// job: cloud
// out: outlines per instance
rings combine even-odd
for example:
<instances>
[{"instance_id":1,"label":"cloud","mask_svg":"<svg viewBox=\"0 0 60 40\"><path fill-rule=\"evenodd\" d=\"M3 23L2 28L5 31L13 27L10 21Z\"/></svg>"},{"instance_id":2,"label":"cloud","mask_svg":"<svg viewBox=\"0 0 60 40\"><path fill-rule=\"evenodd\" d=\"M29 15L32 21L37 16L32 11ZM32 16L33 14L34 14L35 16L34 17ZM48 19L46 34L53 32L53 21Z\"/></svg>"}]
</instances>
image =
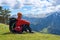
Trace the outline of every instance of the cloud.
<instances>
[{"instance_id":1,"label":"cloud","mask_svg":"<svg viewBox=\"0 0 60 40\"><path fill-rule=\"evenodd\" d=\"M38 18L38 17L41 17L42 18L46 17L51 14L51 12L59 11L60 10L60 0L0 0L0 5L5 6L6 5L6 6L9 6L12 11L12 9L14 10L14 9L21 9L23 11L23 15L28 16L28 17L31 16L31 17L37 17ZM26 13L24 14L24 13ZM47 14L49 14L47 15ZM26 15L25 14L26 14Z\"/></svg>"},{"instance_id":2,"label":"cloud","mask_svg":"<svg viewBox=\"0 0 60 40\"><path fill-rule=\"evenodd\" d=\"M17 9L22 7L23 6L22 1L23 3L23 0L19 1L20 0L0 0L0 6L9 6L10 8Z\"/></svg>"},{"instance_id":3,"label":"cloud","mask_svg":"<svg viewBox=\"0 0 60 40\"><path fill-rule=\"evenodd\" d=\"M49 2L53 3L55 5L60 5L60 0L49 0Z\"/></svg>"},{"instance_id":4,"label":"cloud","mask_svg":"<svg viewBox=\"0 0 60 40\"><path fill-rule=\"evenodd\" d=\"M60 10L60 6L59 2L57 6L57 2L56 4L57 0L54 1L54 0L49 1L51 0L47 1L46 0L42 1L34 0L33 4L32 2L33 6L32 4L33 8L32 6L31 10L27 10L29 11L26 15L26 16L31 17L39 18L43 18L48 16L52 13L51 12L59 11ZM31 14L28 14L29 13ZM48 14L48 15L47 16L47 14Z\"/></svg>"},{"instance_id":5,"label":"cloud","mask_svg":"<svg viewBox=\"0 0 60 40\"><path fill-rule=\"evenodd\" d=\"M1 0L0 0L0 6L2 2Z\"/></svg>"},{"instance_id":6,"label":"cloud","mask_svg":"<svg viewBox=\"0 0 60 40\"><path fill-rule=\"evenodd\" d=\"M57 5L55 9L57 10L55 11L60 11L60 5Z\"/></svg>"}]
</instances>

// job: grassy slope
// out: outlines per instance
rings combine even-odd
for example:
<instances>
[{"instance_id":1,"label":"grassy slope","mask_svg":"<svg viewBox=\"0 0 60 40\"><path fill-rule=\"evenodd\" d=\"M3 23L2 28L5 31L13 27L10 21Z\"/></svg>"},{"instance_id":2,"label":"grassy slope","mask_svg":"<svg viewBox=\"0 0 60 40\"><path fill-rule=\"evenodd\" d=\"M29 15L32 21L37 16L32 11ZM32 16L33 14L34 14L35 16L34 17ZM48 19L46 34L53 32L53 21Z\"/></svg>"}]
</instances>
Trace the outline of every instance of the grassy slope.
<instances>
[{"instance_id":1,"label":"grassy slope","mask_svg":"<svg viewBox=\"0 0 60 40\"><path fill-rule=\"evenodd\" d=\"M37 32L33 34L28 33L22 34L15 34L9 33L8 26L3 24L0 24L0 40L60 40L60 36L51 34L47 34L37 33Z\"/></svg>"}]
</instances>

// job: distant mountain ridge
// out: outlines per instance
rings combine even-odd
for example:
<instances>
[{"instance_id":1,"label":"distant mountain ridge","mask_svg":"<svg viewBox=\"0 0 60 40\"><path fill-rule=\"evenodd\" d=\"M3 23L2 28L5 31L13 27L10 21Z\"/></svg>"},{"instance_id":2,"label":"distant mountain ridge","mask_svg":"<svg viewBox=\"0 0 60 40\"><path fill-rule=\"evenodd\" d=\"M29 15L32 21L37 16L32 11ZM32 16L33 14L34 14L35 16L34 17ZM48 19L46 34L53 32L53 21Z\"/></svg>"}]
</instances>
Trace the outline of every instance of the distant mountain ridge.
<instances>
[{"instance_id":1,"label":"distant mountain ridge","mask_svg":"<svg viewBox=\"0 0 60 40\"><path fill-rule=\"evenodd\" d=\"M39 32L46 28L48 32L49 33L56 34L60 34L60 12L52 12L54 13L50 13L52 14L47 17L43 18L35 18L23 17L23 19L29 20L31 23L31 28L34 30Z\"/></svg>"}]
</instances>

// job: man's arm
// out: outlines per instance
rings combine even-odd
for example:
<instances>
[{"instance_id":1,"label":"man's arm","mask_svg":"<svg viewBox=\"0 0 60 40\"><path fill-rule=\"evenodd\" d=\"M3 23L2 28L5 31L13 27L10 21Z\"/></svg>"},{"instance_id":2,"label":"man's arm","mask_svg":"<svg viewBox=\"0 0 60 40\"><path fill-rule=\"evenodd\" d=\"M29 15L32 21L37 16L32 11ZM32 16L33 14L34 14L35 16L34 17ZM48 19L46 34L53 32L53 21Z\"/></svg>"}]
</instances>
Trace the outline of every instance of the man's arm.
<instances>
[{"instance_id":1,"label":"man's arm","mask_svg":"<svg viewBox=\"0 0 60 40\"><path fill-rule=\"evenodd\" d=\"M30 22L26 20L22 20L24 24L26 24L30 25Z\"/></svg>"}]
</instances>

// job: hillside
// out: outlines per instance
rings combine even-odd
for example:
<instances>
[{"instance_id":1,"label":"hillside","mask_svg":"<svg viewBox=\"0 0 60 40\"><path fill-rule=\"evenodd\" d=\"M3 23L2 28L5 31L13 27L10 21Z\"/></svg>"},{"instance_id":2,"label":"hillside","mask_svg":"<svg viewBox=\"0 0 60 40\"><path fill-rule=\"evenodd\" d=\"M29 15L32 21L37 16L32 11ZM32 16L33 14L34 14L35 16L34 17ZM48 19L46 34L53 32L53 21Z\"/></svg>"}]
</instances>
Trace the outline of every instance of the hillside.
<instances>
[{"instance_id":1,"label":"hillside","mask_svg":"<svg viewBox=\"0 0 60 40\"><path fill-rule=\"evenodd\" d=\"M9 32L8 25L2 24L0 22L0 40L60 40L60 36L58 35L50 34L38 33L36 32L32 34L28 33L20 34L13 34Z\"/></svg>"}]
</instances>

